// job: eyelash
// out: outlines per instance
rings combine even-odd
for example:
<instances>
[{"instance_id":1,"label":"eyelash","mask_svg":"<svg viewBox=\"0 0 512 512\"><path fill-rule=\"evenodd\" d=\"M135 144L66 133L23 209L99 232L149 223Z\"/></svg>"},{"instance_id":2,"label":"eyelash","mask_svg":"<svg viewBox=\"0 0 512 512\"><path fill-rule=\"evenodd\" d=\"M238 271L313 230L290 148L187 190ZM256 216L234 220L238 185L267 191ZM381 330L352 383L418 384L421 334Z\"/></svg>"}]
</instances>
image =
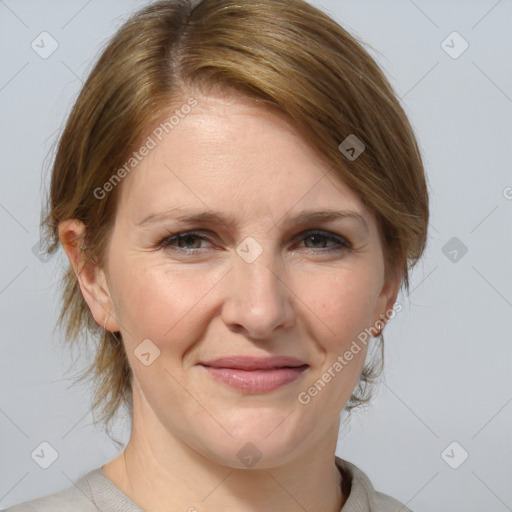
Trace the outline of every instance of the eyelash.
<instances>
[{"instance_id":1,"label":"eyelash","mask_svg":"<svg viewBox=\"0 0 512 512\"><path fill-rule=\"evenodd\" d=\"M188 236L190 236L213 243L210 237L195 231L187 231L166 237L158 243L157 247L187 254L198 253L207 250L213 250L210 248L206 248L186 249L173 244ZM302 241L312 236L319 236L331 242L335 242L338 246L317 249L305 247L315 252L328 253L339 252L353 249L351 243L343 237L338 236L331 233L319 230L310 230L302 233L301 232L300 239Z\"/></svg>"}]
</instances>

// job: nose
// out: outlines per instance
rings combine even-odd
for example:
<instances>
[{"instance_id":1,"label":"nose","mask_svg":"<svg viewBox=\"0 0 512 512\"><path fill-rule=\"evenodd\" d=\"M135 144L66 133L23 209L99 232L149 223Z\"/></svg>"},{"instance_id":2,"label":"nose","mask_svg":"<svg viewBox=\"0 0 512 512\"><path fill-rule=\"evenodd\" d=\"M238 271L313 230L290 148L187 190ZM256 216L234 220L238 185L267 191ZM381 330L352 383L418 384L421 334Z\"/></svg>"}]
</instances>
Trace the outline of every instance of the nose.
<instances>
[{"instance_id":1,"label":"nose","mask_svg":"<svg viewBox=\"0 0 512 512\"><path fill-rule=\"evenodd\" d=\"M268 251L264 251L254 262L249 263L237 255L234 262L233 268L229 273L225 285L225 300L222 308L221 317L229 329L255 339L263 339L271 337L276 330L289 328L295 323L295 312L293 306L293 292L284 281L283 268L281 264L272 261Z\"/></svg>"}]
</instances>

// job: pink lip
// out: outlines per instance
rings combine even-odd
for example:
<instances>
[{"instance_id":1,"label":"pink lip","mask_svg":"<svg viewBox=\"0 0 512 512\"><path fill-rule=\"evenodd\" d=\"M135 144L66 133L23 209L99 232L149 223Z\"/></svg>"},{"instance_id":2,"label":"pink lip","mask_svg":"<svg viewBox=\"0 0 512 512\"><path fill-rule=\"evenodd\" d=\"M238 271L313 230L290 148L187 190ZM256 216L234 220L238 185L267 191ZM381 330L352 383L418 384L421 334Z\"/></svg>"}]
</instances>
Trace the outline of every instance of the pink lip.
<instances>
[{"instance_id":1,"label":"pink lip","mask_svg":"<svg viewBox=\"0 0 512 512\"><path fill-rule=\"evenodd\" d=\"M232 356L199 363L199 365L204 367L214 379L246 393L263 393L275 390L297 379L303 371L307 369L308 365L302 361L293 357L281 356L264 358Z\"/></svg>"},{"instance_id":2,"label":"pink lip","mask_svg":"<svg viewBox=\"0 0 512 512\"><path fill-rule=\"evenodd\" d=\"M298 367L306 365L305 362L293 357L284 356L262 357L240 356L229 356L207 361L201 361L199 364L206 366L217 368L229 368L245 370L261 370L288 367Z\"/></svg>"}]
</instances>

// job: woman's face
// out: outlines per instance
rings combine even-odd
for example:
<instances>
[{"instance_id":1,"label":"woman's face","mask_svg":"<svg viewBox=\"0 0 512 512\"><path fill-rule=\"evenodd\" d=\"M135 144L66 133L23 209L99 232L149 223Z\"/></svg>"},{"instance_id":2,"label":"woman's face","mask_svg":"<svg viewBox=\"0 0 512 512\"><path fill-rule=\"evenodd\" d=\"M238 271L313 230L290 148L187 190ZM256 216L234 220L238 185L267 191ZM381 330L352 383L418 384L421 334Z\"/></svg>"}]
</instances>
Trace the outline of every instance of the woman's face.
<instances>
[{"instance_id":1,"label":"woman's face","mask_svg":"<svg viewBox=\"0 0 512 512\"><path fill-rule=\"evenodd\" d=\"M134 392L140 404L133 413L144 416L141 422L155 426L207 457L233 467L243 467L240 449L261 454L260 468L287 461L337 430L339 415L360 377L367 346L359 341L360 350L339 369L340 360L365 328L371 327L393 305L399 283L384 288L384 262L375 219L354 193L344 186L282 118L234 96L195 96L199 104L163 138L146 155L122 181L105 273L111 312L106 329L121 332L134 377ZM220 361L216 370L203 364L221 358L271 358L280 356L298 361L268 360L269 370L258 360ZM102 325L106 312L89 296L88 301L98 323ZM307 391L320 379L324 383L316 393ZM324 211L349 213L322 218Z\"/></svg>"}]
</instances>

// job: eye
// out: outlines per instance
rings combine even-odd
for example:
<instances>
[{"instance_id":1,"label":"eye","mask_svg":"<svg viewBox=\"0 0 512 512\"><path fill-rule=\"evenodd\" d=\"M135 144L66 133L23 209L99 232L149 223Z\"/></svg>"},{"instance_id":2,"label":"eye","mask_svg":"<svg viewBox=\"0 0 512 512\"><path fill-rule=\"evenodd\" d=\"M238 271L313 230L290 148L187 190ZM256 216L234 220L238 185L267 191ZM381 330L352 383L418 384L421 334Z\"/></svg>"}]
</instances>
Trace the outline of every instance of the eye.
<instances>
[{"instance_id":1,"label":"eye","mask_svg":"<svg viewBox=\"0 0 512 512\"><path fill-rule=\"evenodd\" d=\"M298 236L299 241L305 244L305 249L314 253L324 254L332 252L338 252L350 250L353 247L347 239L333 233L316 230L310 230L303 233ZM213 249L213 247L206 247L201 245L205 242L213 243L211 237L206 235L202 232L189 231L168 236L158 243L158 247L178 252L190 254L196 254Z\"/></svg>"},{"instance_id":2,"label":"eye","mask_svg":"<svg viewBox=\"0 0 512 512\"><path fill-rule=\"evenodd\" d=\"M163 248L168 248L172 247L179 251L192 252L196 252L193 250L201 249L205 249L199 245L204 241L210 241L209 237L203 235L195 232L184 232L166 238L162 240L158 245Z\"/></svg>"},{"instance_id":3,"label":"eye","mask_svg":"<svg viewBox=\"0 0 512 512\"><path fill-rule=\"evenodd\" d=\"M327 232L315 230L317 231L308 231L302 234L300 238L306 245L306 249L320 249L320 251L314 251L323 253L328 252L347 250L352 248L351 244L343 237ZM329 246L325 245L330 241L333 245ZM310 244L308 247L308 241Z\"/></svg>"}]
</instances>

